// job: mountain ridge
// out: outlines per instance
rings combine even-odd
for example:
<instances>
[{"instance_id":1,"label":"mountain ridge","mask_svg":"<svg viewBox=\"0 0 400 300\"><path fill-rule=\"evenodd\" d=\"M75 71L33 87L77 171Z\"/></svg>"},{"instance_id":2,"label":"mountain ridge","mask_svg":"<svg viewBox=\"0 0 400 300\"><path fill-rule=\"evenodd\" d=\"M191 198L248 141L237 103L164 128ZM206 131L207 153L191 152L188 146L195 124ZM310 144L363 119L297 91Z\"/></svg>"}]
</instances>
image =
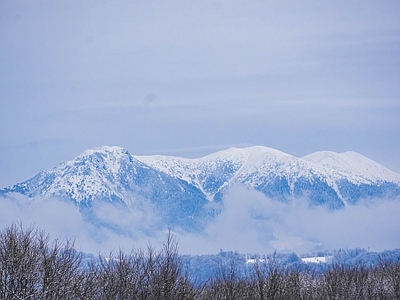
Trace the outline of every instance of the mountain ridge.
<instances>
[{"instance_id":1,"label":"mountain ridge","mask_svg":"<svg viewBox=\"0 0 400 300\"><path fill-rule=\"evenodd\" d=\"M258 179L251 175L258 172L265 175L269 175L266 169L273 170L274 174L282 175L289 178L290 191L293 193L294 189L294 182L299 178L304 178L309 179L316 177L325 180L338 194L347 206L346 200L341 195L336 183L345 177L350 182L357 185L364 184L378 184L382 182L392 182L400 186L400 175L390 170L362 155L355 152L336 153L331 151L321 151L299 158L275 149L269 148L262 146L255 146L244 148L232 148L216 152L204 157L194 159L155 155L153 156L134 156L139 160L159 170L169 174L177 176L184 180L189 180L184 176L179 175L183 173L182 168L189 168L194 175L196 169L202 169L201 165L211 161L212 163L216 161L231 161L236 167L229 182L225 182L220 188L231 185L232 183L244 182L249 188L261 183L256 181L270 180L270 178ZM327 157L343 160L342 166L327 162ZM349 160L352 156L358 159L358 165L353 164L353 168L349 168ZM199 184L198 180L193 179L193 175L190 179L194 184ZM363 168L363 161L369 168ZM374 172L365 172L369 169L373 169ZM207 166L206 169L212 169L212 166ZM233 156L236 160L229 160Z\"/></svg>"},{"instance_id":2,"label":"mountain ridge","mask_svg":"<svg viewBox=\"0 0 400 300\"><path fill-rule=\"evenodd\" d=\"M257 146L242 148L231 148L198 158L186 158L159 155L145 156L131 155L128 150L117 146L105 146L95 149L88 149L74 159L60 164L49 170L44 170L29 180L1 190L0 195L11 193L20 193L31 198L40 197L57 197L72 200L80 207L91 207L92 203L98 201L121 203L127 207L131 207L138 201L145 199L158 209L167 223L178 224L183 227L200 228L204 222L217 213L221 206L207 205L211 203L221 204L224 195L230 187L239 184L262 193L268 197L287 203L292 199L302 197L307 199L310 205L325 206L332 210L355 204L365 198L392 198L400 195L400 175L356 152L337 153L330 151L321 151L299 158L275 149L262 146Z\"/></svg>"}]
</instances>

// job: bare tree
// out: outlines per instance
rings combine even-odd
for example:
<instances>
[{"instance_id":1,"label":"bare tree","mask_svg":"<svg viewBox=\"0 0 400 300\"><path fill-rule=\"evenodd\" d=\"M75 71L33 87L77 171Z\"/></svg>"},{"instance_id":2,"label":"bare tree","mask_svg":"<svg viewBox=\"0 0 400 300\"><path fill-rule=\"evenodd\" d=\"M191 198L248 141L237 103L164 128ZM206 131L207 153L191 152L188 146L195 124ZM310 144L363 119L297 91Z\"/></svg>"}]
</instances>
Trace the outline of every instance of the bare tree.
<instances>
[{"instance_id":1,"label":"bare tree","mask_svg":"<svg viewBox=\"0 0 400 300\"><path fill-rule=\"evenodd\" d=\"M75 294L76 287L81 284L78 280L81 270L80 271L81 256L74 248L73 243L67 242L63 244L56 240L51 245L48 236L41 232L32 228L24 230L22 226L12 225L0 233L0 295L2 299L76 299Z\"/></svg>"},{"instance_id":2,"label":"bare tree","mask_svg":"<svg viewBox=\"0 0 400 300\"><path fill-rule=\"evenodd\" d=\"M51 243L49 241L49 236L45 236L42 232L38 236L40 261L39 268L39 277L41 280L41 286L40 293L43 299L75 299L75 292L81 283L78 279L81 274L81 254L74 249L74 244L68 241L64 245L57 240L56 240Z\"/></svg>"},{"instance_id":3,"label":"bare tree","mask_svg":"<svg viewBox=\"0 0 400 300\"><path fill-rule=\"evenodd\" d=\"M251 280L252 289L255 297L262 300L267 299L283 299L287 291L285 285L290 283L292 284L296 283L295 273L291 274L292 278L289 281L289 273L285 275L285 270L281 267L279 265L276 252L273 254L255 262L250 276ZM291 287L295 288L296 286Z\"/></svg>"},{"instance_id":4,"label":"bare tree","mask_svg":"<svg viewBox=\"0 0 400 300\"><path fill-rule=\"evenodd\" d=\"M400 299L400 255L393 258L387 257L380 255L378 258L379 265L375 273L377 278L380 282L381 287L380 294L386 295L391 299Z\"/></svg>"},{"instance_id":5,"label":"bare tree","mask_svg":"<svg viewBox=\"0 0 400 300\"><path fill-rule=\"evenodd\" d=\"M23 226L14 224L0 232L0 299L47 299L83 299L87 300L110 299L136 299L140 300L169 299L185 300L190 299L261 299L364 299L400 299L400 257L388 257L381 255L375 265L366 265L360 261L349 266L342 262L329 265L323 270L311 267L303 269L281 266L276 253L256 262L249 273L242 273L234 259L227 263L221 263L220 267L208 281L199 285L194 285L187 274L183 274L182 262L178 252L178 243L169 230L163 248L158 251L149 246L146 251L132 250L128 255L120 251L88 261L82 259L82 254L75 250L72 242L51 241L49 236L31 227L24 231Z\"/></svg>"},{"instance_id":6,"label":"bare tree","mask_svg":"<svg viewBox=\"0 0 400 300\"><path fill-rule=\"evenodd\" d=\"M40 256L38 252L38 245L34 238L36 234L32 228L25 231L20 227L13 225L0 233L0 295L1 299L33 299L37 294L37 279L39 271L38 266L40 263Z\"/></svg>"},{"instance_id":7,"label":"bare tree","mask_svg":"<svg viewBox=\"0 0 400 300\"><path fill-rule=\"evenodd\" d=\"M164 244L162 250L153 257L154 264L154 268L151 268L152 299L162 299L166 300L171 299L193 299L195 295L195 290L187 274L182 274L182 262L178 253L178 244L176 240L173 236L170 230L169 230Z\"/></svg>"},{"instance_id":8,"label":"bare tree","mask_svg":"<svg viewBox=\"0 0 400 300\"><path fill-rule=\"evenodd\" d=\"M140 250L132 251L128 256L120 250L116 256L111 253L107 258L103 257L99 257L98 270L99 299L103 299L193 299L196 293L193 285L190 281L188 276L182 274L182 264L178 252L177 243L169 231L165 244L162 249L157 253L152 247L148 247L146 254Z\"/></svg>"}]
</instances>

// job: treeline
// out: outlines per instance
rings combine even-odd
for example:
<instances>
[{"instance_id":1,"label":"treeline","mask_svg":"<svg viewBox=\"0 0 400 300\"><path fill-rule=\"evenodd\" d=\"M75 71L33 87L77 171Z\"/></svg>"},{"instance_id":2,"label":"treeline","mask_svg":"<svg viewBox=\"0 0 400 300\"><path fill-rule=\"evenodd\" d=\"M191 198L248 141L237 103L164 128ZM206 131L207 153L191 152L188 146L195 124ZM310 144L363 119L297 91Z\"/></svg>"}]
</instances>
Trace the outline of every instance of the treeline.
<instances>
[{"instance_id":1,"label":"treeline","mask_svg":"<svg viewBox=\"0 0 400 300\"><path fill-rule=\"evenodd\" d=\"M370 266L360 262L349 266L338 263L329 264L323 273L315 271L312 267L298 268L279 264L274 254L254 263L245 274L240 273L234 260L227 264L220 265L208 280L200 282L191 274L185 273L182 264L182 260L178 253L177 241L169 233L162 248L158 250L149 247L145 250L133 250L128 254L121 251L89 260L80 252L75 249L73 243L53 240L43 232L33 228L25 229L17 225L12 225L0 232L0 299L177 299L339 299L400 299L400 257L390 258L380 257L376 264Z\"/></svg>"}]
</instances>

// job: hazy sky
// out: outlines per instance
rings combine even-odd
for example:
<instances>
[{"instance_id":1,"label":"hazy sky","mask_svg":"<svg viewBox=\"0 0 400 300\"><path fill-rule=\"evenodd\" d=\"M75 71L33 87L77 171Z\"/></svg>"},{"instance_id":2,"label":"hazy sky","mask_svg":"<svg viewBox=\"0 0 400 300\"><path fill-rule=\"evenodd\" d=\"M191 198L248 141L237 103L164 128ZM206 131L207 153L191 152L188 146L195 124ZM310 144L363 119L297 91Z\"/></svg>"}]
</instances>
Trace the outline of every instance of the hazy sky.
<instances>
[{"instance_id":1,"label":"hazy sky","mask_svg":"<svg viewBox=\"0 0 400 300\"><path fill-rule=\"evenodd\" d=\"M357 151L400 173L400 2L396 0L383 2L371 1L106 1L1 0L0 7L0 188L23 181L40 171L77 156L85 149L108 145L118 145L126 148L133 154L162 154L195 157L232 146L265 145L300 157L319 150Z\"/></svg>"}]
</instances>

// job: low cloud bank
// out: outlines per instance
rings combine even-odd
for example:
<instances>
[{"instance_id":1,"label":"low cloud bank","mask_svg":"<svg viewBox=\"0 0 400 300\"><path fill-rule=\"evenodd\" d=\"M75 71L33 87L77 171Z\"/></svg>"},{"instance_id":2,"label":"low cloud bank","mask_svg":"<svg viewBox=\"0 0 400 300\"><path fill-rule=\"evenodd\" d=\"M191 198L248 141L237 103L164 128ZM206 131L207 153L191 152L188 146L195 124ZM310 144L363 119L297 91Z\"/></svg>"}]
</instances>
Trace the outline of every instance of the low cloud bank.
<instances>
[{"instance_id":1,"label":"low cloud bank","mask_svg":"<svg viewBox=\"0 0 400 300\"><path fill-rule=\"evenodd\" d=\"M223 200L224 208L221 214L206 227L205 236L184 236L180 238L181 250L189 252L197 252L214 253L220 250L236 250L242 253L269 253L275 251L287 251L301 253L342 248L353 248L360 247L374 251L378 251L400 247L400 199L394 200L377 200L369 199L361 202L355 206L350 206L338 211L330 211L322 207L309 208L307 199L294 199L289 205L268 198L259 192L249 190L239 186L230 189Z\"/></svg>"},{"instance_id":2,"label":"low cloud bank","mask_svg":"<svg viewBox=\"0 0 400 300\"><path fill-rule=\"evenodd\" d=\"M180 253L204 254L209 253L217 253L220 249L236 251L243 253L269 253L273 251L287 251L300 253L341 248L353 248L360 247L375 251L400 247L400 200L366 200L355 206L351 206L338 211L330 211L321 207L308 208L306 199L295 199L289 205L267 198L263 194L238 186L230 189L223 199L224 206L220 215L208 224L203 233L195 234L176 233L179 243ZM166 229L150 204L144 200L135 202L130 208L116 206L109 203L97 203L94 207L94 216L97 222L88 222L73 203L52 198L32 200L20 195L15 194L0 199L0 228L3 229L13 223L21 222L24 227L34 226L44 230L54 238L74 240L76 248L90 253L107 252L121 248L128 251L133 248L160 247L166 237ZM116 234L117 230L124 234Z\"/></svg>"},{"instance_id":3,"label":"low cloud bank","mask_svg":"<svg viewBox=\"0 0 400 300\"><path fill-rule=\"evenodd\" d=\"M165 232L153 230L159 225L159 218L153 214L151 207L140 201L129 209L108 203L95 203L92 216L97 222L89 222L72 202L63 201L56 198L37 198L33 200L18 194L14 194L4 198L0 197L0 230L14 223L20 223L25 227L34 226L48 233L53 238L73 240L77 249L93 254L106 253L120 249L129 251L133 248L145 248L150 245L155 247L159 246L165 236ZM117 235L116 230L125 233Z\"/></svg>"}]
</instances>

